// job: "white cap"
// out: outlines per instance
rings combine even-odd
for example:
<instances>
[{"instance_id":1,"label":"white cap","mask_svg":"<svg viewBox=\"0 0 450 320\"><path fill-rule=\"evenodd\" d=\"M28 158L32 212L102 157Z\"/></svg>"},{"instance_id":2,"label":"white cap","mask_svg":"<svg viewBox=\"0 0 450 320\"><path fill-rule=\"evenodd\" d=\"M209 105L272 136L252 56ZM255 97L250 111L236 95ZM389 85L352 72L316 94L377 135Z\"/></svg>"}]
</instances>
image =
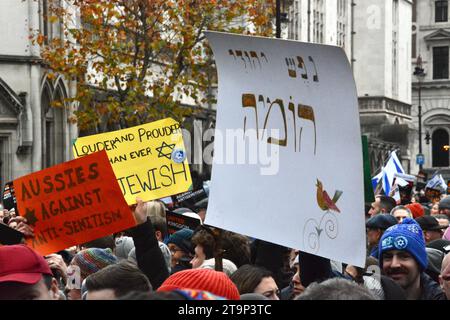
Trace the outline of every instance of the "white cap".
<instances>
[{"instance_id":1,"label":"white cap","mask_svg":"<svg viewBox=\"0 0 450 320\"><path fill-rule=\"evenodd\" d=\"M229 277L237 270L237 266L230 260L226 259L222 259L223 272ZM214 270L215 268L215 258L210 258L212 259L205 260L199 268L210 269Z\"/></svg>"},{"instance_id":2,"label":"white cap","mask_svg":"<svg viewBox=\"0 0 450 320\"><path fill-rule=\"evenodd\" d=\"M185 212L181 214L184 216L185 216L197 219L201 222L199 223L202 224L202 221L200 217L197 213L191 212Z\"/></svg>"}]
</instances>

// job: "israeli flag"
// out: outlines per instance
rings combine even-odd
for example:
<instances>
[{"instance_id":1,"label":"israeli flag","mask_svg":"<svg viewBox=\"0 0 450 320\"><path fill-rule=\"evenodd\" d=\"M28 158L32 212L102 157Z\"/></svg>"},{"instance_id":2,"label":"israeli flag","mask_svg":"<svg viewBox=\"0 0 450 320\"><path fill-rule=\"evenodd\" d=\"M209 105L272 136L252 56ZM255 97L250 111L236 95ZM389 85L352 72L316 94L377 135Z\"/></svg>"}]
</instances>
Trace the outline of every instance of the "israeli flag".
<instances>
[{"instance_id":1,"label":"israeli flag","mask_svg":"<svg viewBox=\"0 0 450 320\"><path fill-rule=\"evenodd\" d=\"M386 195L390 195L391 187L393 183L395 176L396 173L399 173L404 174L405 172L397 156L395 151L393 151L390 156L383 170L383 174L382 178L383 188L385 192Z\"/></svg>"},{"instance_id":2,"label":"israeli flag","mask_svg":"<svg viewBox=\"0 0 450 320\"><path fill-rule=\"evenodd\" d=\"M447 188L447 186L441 174L439 174L436 172L432 178L432 179L429 180L426 186L426 188L436 189L438 190L445 191Z\"/></svg>"},{"instance_id":3,"label":"israeli flag","mask_svg":"<svg viewBox=\"0 0 450 320\"><path fill-rule=\"evenodd\" d=\"M446 193L448 188L448 186L441 174L440 173L441 186L443 190L443 193Z\"/></svg>"},{"instance_id":4,"label":"israeli flag","mask_svg":"<svg viewBox=\"0 0 450 320\"><path fill-rule=\"evenodd\" d=\"M373 190L376 190L376 188L380 180L383 176L383 173L384 167L382 167L380 173L374 177L373 177L371 181L372 181Z\"/></svg>"}]
</instances>

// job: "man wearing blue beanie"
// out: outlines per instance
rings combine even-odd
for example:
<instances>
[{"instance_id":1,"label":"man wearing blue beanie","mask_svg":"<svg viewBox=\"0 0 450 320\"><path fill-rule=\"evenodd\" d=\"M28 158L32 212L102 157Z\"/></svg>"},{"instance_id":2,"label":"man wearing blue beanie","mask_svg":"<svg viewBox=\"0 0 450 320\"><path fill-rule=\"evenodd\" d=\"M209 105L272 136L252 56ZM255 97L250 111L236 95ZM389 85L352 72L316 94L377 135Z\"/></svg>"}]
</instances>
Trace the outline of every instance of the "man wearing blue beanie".
<instances>
[{"instance_id":1,"label":"man wearing blue beanie","mask_svg":"<svg viewBox=\"0 0 450 320\"><path fill-rule=\"evenodd\" d=\"M167 244L172 255L171 264L171 274L187 269L191 269L192 266L189 263L194 256L194 248L191 239L193 235L193 231L189 229L185 228L174 233L170 236Z\"/></svg>"},{"instance_id":2,"label":"man wearing blue beanie","mask_svg":"<svg viewBox=\"0 0 450 320\"><path fill-rule=\"evenodd\" d=\"M432 280L424 271L428 263L423 232L419 225L412 218L405 218L401 224L394 225L386 230L379 243L379 264L385 274L392 279L404 289L408 299L413 300L446 300L445 295L437 283Z\"/></svg>"}]
</instances>

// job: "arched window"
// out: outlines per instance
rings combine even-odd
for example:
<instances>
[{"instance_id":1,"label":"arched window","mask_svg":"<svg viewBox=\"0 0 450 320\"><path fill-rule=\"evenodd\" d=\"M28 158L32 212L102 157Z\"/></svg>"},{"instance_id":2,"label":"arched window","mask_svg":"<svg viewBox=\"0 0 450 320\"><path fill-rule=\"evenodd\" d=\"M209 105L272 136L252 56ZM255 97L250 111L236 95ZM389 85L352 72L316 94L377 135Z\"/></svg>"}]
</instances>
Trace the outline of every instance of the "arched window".
<instances>
[{"instance_id":1,"label":"arched window","mask_svg":"<svg viewBox=\"0 0 450 320\"><path fill-rule=\"evenodd\" d=\"M64 130L64 112L63 108L53 107L51 102L52 100L50 97L52 96L50 87L45 87L41 98L42 118L42 152L43 168L47 168L60 163L64 161L64 148L65 144L64 141L65 137ZM62 101L62 95L61 90L58 86L54 95L53 101Z\"/></svg>"},{"instance_id":2,"label":"arched window","mask_svg":"<svg viewBox=\"0 0 450 320\"><path fill-rule=\"evenodd\" d=\"M449 151L443 147L450 145L449 144L449 135L447 131L443 129L439 129L434 131L432 137L432 159L433 167L447 167L450 165L449 160Z\"/></svg>"},{"instance_id":3,"label":"arched window","mask_svg":"<svg viewBox=\"0 0 450 320\"><path fill-rule=\"evenodd\" d=\"M56 107L52 107L53 115L53 126L54 138L53 142L55 146L54 153L54 164L58 164L64 162L64 153L66 145L65 140L66 135L65 132L65 120L64 122L65 115L65 111L63 99L64 99L64 94L62 91L61 87L57 87L56 97L55 95L54 100L60 102L60 106Z\"/></svg>"},{"instance_id":4,"label":"arched window","mask_svg":"<svg viewBox=\"0 0 450 320\"><path fill-rule=\"evenodd\" d=\"M53 165L54 163L53 151L54 145L51 138L54 133L52 132L53 120L53 116L52 109L50 105L51 101L51 95L50 88L46 87L43 93L41 98L41 102L42 118L41 117L42 125L42 161L43 168L47 168Z\"/></svg>"}]
</instances>

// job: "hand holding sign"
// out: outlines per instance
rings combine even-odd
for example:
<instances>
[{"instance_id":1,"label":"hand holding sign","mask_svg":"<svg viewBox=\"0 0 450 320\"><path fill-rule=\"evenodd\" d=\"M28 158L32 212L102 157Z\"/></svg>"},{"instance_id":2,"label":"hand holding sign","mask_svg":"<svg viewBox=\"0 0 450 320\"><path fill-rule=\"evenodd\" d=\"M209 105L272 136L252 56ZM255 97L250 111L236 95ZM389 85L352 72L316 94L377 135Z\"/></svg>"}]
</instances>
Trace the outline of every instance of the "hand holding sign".
<instances>
[{"instance_id":1,"label":"hand holding sign","mask_svg":"<svg viewBox=\"0 0 450 320\"><path fill-rule=\"evenodd\" d=\"M31 238L35 236L34 233L34 228L28 224L26 218L19 216L14 218L9 221L9 225L10 227L15 229L20 232L26 237L24 238Z\"/></svg>"},{"instance_id":2,"label":"hand holding sign","mask_svg":"<svg viewBox=\"0 0 450 320\"><path fill-rule=\"evenodd\" d=\"M136 198L137 205L136 206L134 209L133 214L134 212L134 216L138 225L145 223L147 221L147 217L145 203L140 198Z\"/></svg>"},{"instance_id":3,"label":"hand holding sign","mask_svg":"<svg viewBox=\"0 0 450 320\"><path fill-rule=\"evenodd\" d=\"M64 261L61 255L57 254L51 254L45 257L45 258L48 264L54 275L59 274L65 284L67 281L67 266Z\"/></svg>"}]
</instances>

